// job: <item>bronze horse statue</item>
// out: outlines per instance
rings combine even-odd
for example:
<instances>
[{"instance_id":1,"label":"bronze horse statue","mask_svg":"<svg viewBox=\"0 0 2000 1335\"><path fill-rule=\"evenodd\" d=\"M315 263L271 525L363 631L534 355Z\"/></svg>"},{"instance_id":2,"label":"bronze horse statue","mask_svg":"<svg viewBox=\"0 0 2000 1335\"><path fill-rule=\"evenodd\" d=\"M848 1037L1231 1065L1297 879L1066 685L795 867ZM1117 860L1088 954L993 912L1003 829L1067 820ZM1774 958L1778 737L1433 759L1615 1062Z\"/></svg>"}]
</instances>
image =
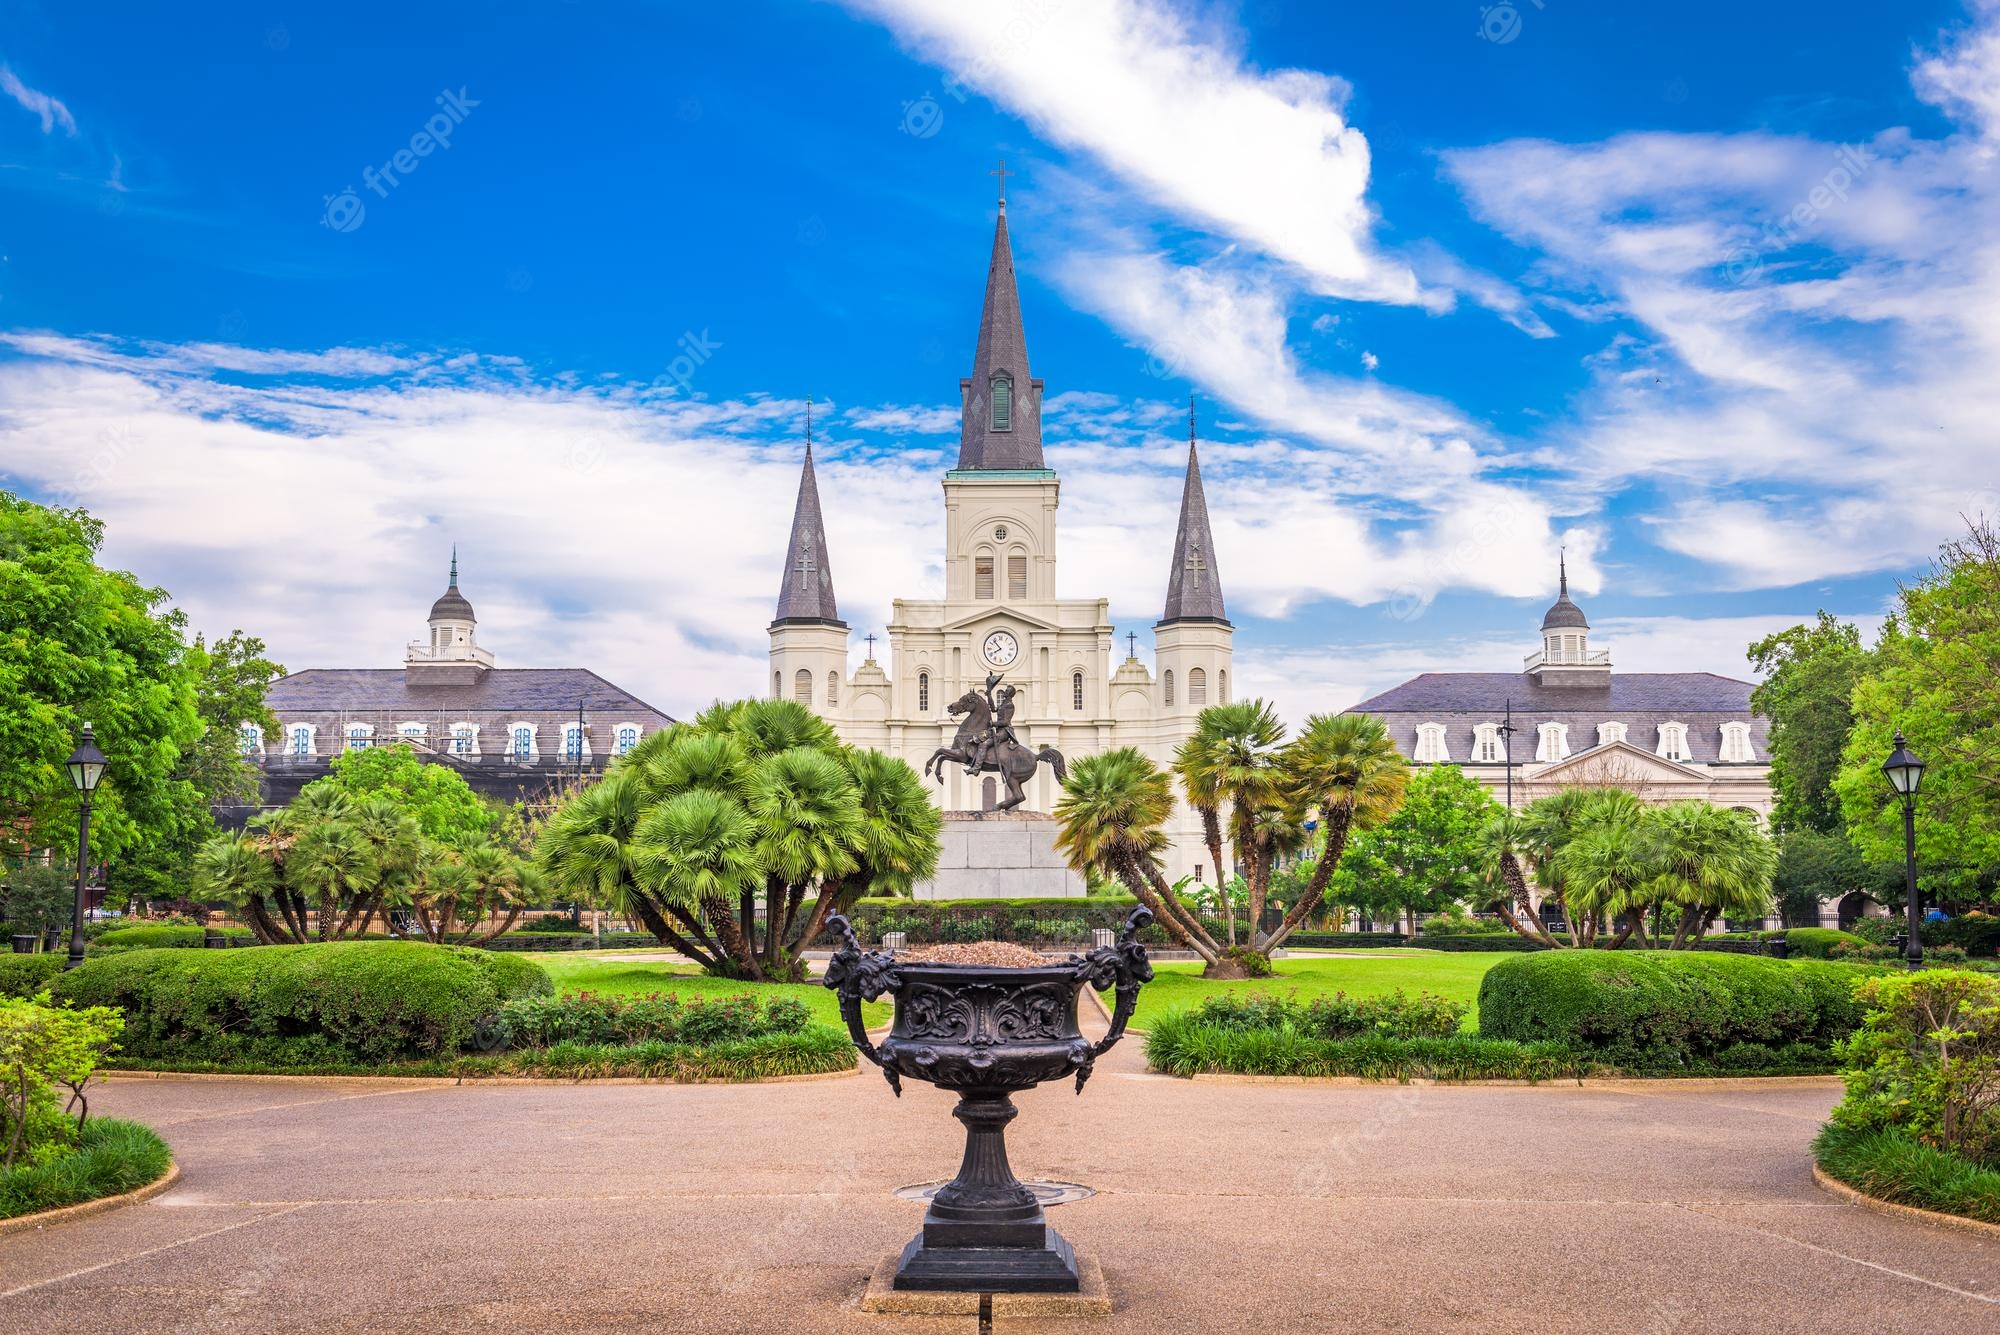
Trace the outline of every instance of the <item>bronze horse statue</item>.
<instances>
[{"instance_id":1,"label":"bronze horse statue","mask_svg":"<svg viewBox=\"0 0 2000 1335\"><path fill-rule=\"evenodd\" d=\"M1042 762L1050 764L1059 782L1066 778L1066 763L1060 751L1048 746L1034 752L1013 737L1010 728L997 737L992 722L993 706L981 692L971 689L947 707L950 714L963 717L951 746L938 748L924 766L925 777L935 777L941 784L944 779L943 767L947 761L967 765L969 772L996 772L1007 787L1006 798L996 804L996 810L1011 810L1025 801L1024 785Z\"/></svg>"}]
</instances>

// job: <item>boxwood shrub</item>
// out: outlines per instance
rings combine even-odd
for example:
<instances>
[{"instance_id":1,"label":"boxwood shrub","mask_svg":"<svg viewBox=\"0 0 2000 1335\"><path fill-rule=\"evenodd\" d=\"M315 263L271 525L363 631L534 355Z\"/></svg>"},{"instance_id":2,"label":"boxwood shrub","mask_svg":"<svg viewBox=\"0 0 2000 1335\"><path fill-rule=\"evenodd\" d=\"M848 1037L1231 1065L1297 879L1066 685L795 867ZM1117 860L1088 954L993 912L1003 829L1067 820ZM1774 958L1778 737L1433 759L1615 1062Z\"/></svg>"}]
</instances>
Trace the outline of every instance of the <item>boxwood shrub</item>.
<instances>
[{"instance_id":1,"label":"boxwood shrub","mask_svg":"<svg viewBox=\"0 0 2000 1335\"><path fill-rule=\"evenodd\" d=\"M0 996L31 998L50 985L61 971L66 955L61 952L26 955L0 954Z\"/></svg>"},{"instance_id":2,"label":"boxwood shrub","mask_svg":"<svg viewBox=\"0 0 2000 1335\"><path fill-rule=\"evenodd\" d=\"M1781 960L1705 952L1557 951L1531 954L1499 963L1483 978L1479 999L1480 1031L1483 1037L1574 1043L1627 1070L1661 1072L1692 1068L1752 1071L1834 1069L1832 1045L1860 1028L1864 1010L1853 994L1856 984L1877 971L1833 962Z\"/></svg>"},{"instance_id":3,"label":"boxwood shrub","mask_svg":"<svg viewBox=\"0 0 2000 1335\"><path fill-rule=\"evenodd\" d=\"M359 941L222 951L166 949L133 950L93 959L57 979L53 991L58 1001L120 1007L127 1015L121 1055L144 1061L270 1065L375 1064L450 1054L469 1044L477 1025L509 999L553 992L553 984L538 964L503 954L419 943Z\"/></svg>"},{"instance_id":4,"label":"boxwood shrub","mask_svg":"<svg viewBox=\"0 0 2000 1335\"><path fill-rule=\"evenodd\" d=\"M88 943L92 954L134 949L167 948L202 948L208 930L220 930L233 946L254 944L255 935L248 928L230 927L216 929L187 925L145 924L117 928L100 934Z\"/></svg>"}]
</instances>

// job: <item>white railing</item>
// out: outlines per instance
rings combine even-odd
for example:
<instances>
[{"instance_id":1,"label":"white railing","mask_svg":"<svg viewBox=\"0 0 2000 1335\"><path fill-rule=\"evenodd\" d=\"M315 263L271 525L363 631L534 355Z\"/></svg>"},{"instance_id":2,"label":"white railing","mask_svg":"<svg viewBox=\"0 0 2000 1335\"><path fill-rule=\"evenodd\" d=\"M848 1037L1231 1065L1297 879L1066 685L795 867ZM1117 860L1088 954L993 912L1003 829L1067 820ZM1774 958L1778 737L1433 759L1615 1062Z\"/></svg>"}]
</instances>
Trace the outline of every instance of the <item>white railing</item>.
<instances>
[{"instance_id":1,"label":"white railing","mask_svg":"<svg viewBox=\"0 0 2000 1335\"><path fill-rule=\"evenodd\" d=\"M426 642L414 641L408 643L406 650L406 663L420 664L427 663L475 662L491 668L495 661L492 652L480 646L451 646L441 650L435 650Z\"/></svg>"},{"instance_id":2,"label":"white railing","mask_svg":"<svg viewBox=\"0 0 2000 1335\"><path fill-rule=\"evenodd\" d=\"M1527 656L1524 662L1524 670L1531 671L1546 666L1610 667L1610 650L1595 650L1581 653L1559 653L1551 654L1544 651L1538 651Z\"/></svg>"}]
</instances>

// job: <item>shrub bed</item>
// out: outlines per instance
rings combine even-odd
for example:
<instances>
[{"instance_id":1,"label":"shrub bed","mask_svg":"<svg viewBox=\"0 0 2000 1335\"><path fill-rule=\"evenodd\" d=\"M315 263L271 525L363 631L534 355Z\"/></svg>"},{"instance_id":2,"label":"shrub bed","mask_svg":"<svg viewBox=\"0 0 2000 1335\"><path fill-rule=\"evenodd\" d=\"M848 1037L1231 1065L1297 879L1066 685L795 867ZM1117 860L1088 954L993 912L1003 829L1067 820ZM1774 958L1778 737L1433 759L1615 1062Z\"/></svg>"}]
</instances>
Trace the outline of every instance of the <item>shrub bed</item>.
<instances>
[{"instance_id":1,"label":"shrub bed","mask_svg":"<svg viewBox=\"0 0 2000 1335\"><path fill-rule=\"evenodd\" d=\"M94 959L55 980L54 995L64 1003L115 1006L126 1012L123 1052L134 1059L212 1064L372 1064L451 1054L469 1043L480 1020L495 1014L504 1001L553 991L549 977L534 963L484 951L407 942L361 942L266 947L242 951L134 950Z\"/></svg>"},{"instance_id":2,"label":"shrub bed","mask_svg":"<svg viewBox=\"0 0 2000 1335\"><path fill-rule=\"evenodd\" d=\"M662 944L648 932L606 932L600 939L588 933L560 932L526 932L517 930L480 944L479 948L498 952L577 951L605 948L662 950Z\"/></svg>"},{"instance_id":3,"label":"shrub bed","mask_svg":"<svg viewBox=\"0 0 2000 1335\"><path fill-rule=\"evenodd\" d=\"M1399 932L1324 932L1296 931L1283 942L1284 948L1377 948L1401 946L1409 943L1409 938ZM1431 942L1423 940L1422 945L1428 946ZM1243 927L1239 921L1239 932Z\"/></svg>"},{"instance_id":4,"label":"shrub bed","mask_svg":"<svg viewBox=\"0 0 2000 1335\"><path fill-rule=\"evenodd\" d=\"M1470 1007L1429 992L1412 999L1399 989L1386 995L1354 999L1339 991L1301 1001L1295 992L1284 996L1252 992L1233 992L1211 997L1190 1008L1169 1014L1195 1027L1232 1031L1259 1029L1289 1029L1311 1038L1337 1040L1368 1035L1393 1038L1442 1038L1456 1033Z\"/></svg>"},{"instance_id":5,"label":"shrub bed","mask_svg":"<svg viewBox=\"0 0 2000 1335\"><path fill-rule=\"evenodd\" d=\"M1195 1023L1188 1012L1176 1012L1158 1020L1145 1036L1145 1052L1152 1068L1174 1075L1225 1073L1283 1076L1349 1076L1392 1080L1555 1079L1585 1075L1596 1065L1588 1055L1560 1043L1525 1044L1463 1035L1441 1038L1401 1038L1370 1035L1338 1039L1318 1038L1291 1028L1232 1029Z\"/></svg>"},{"instance_id":6,"label":"shrub bed","mask_svg":"<svg viewBox=\"0 0 2000 1335\"><path fill-rule=\"evenodd\" d=\"M0 954L0 997L29 998L48 988L61 970L67 956L61 953L45 953L30 955Z\"/></svg>"},{"instance_id":7,"label":"shrub bed","mask_svg":"<svg viewBox=\"0 0 2000 1335\"><path fill-rule=\"evenodd\" d=\"M1956 946L1977 957L1990 957L2000 954L2000 917L1979 913L1970 913L1940 922L1924 922L1920 928L1920 940L1927 946Z\"/></svg>"},{"instance_id":8,"label":"shrub bed","mask_svg":"<svg viewBox=\"0 0 2000 1335\"><path fill-rule=\"evenodd\" d=\"M1853 990L1868 972L1839 963L1730 956L1706 952L1621 951L1546 951L1499 963L1483 978L1478 1001L1482 1036L1527 1042L1556 1041L1573 1044L1616 1066L1637 1072L1832 1070L1834 1044L1859 1029L1864 1011Z\"/></svg>"},{"instance_id":9,"label":"shrub bed","mask_svg":"<svg viewBox=\"0 0 2000 1335\"><path fill-rule=\"evenodd\" d=\"M812 1021L805 1004L790 997L763 999L751 994L685 1000L672 993L654 993L644 996L606 996L583 992L556 997L524 997L506 1002L498 1011L506 1040L520 1047L548 1048L563 1044L626 1046L638 1044L675 1044L696 1046L802 1032Z\"/></svg>"},{"instance_id":10,"label":"shrub bed","mask_svg":"<svg viewBox=\"0 0 2000 1335\"><path fill-rule=\"evenodd\" d=\"M1896 1128L1865 1130L1832 1123L1823 1128L1813 1143L1813 1153L1820 1167L1830 1176L1872 1197L1911 1206L2000 1224L2000 1170L1982 1168L1963 1157L1934 1148Z\"/></svg>"},{"instance_id":11,"label":"shrub bed","mask_svg":"<svg viewBox=\"0 0 2000 1335\"><path fill-rule=\"evenodd\" d=\"M200 926L146 924L114 928L98 935L87 944L88 952L92 955L134 949L177 948L203 948L207 932L218 929L234 946L255 944L255 934L247 928L233 927L211 929Z\"/></svg>"},{"instance_id":12,"label":"shrub bed","mask_svg":"<svg viewBox=\"0 0 2000 1335\"><path fill-rule=\"evenodd\" d=\"M170 1168L171 1158L167 1145L151 1129L135 1123L98 1117L85 1123L72 1150L46 1161L22 1165L0 1174L0 1220L128 1192L160 1179Z\"/></svg>"}]
</instances>

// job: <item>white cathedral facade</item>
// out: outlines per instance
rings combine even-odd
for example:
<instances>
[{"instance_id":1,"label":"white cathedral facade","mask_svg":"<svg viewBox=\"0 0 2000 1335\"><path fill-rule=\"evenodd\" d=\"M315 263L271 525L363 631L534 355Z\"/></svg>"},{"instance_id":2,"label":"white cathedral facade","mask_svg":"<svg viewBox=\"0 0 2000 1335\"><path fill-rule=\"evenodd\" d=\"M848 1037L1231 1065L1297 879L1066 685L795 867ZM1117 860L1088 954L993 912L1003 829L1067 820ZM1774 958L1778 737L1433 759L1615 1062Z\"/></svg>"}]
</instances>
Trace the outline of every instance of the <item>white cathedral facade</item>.
<instances>
[{"instance_id":1,"label":"white cathedral facade","mask_svg":"<svg viewBox=\"0 0 2000 1335\"><path fill-rule=\"evenodd\" d=\"M1169 559L1163 614L1152 630L1156 673L1128 653L1119 661L1107 600L1057 597L1059 477L1044 461L1041 432L1043 382L1030 374L1003 200L1000 205L971 377L961 380L962 425L959 461L942 479L945 520L944 598L896 600L887 633L888 668L871 655L848 677L850 629L840 617L809 442L804 463L775 618L770 625L770 693L806 704L832 724L843 741L898 756L919 770L958 730L949 706L995 673L1017 689L1014 734L1032 750L1052 746L1071 759L1132 745L1166 766L1206 705L1229 700L1233 629L1226 615L1192 431L1179 521ZM1170 827L1167 878L1195 875L1214 882L1198 822L1183 802ZM946 811L982 811L995 804L995 779L946 764L943 784L926 783ZM1025 810L1050 812L1060 796L1060 785L1045 765L1027 785Z\"/></svg>"}]
</instances>

